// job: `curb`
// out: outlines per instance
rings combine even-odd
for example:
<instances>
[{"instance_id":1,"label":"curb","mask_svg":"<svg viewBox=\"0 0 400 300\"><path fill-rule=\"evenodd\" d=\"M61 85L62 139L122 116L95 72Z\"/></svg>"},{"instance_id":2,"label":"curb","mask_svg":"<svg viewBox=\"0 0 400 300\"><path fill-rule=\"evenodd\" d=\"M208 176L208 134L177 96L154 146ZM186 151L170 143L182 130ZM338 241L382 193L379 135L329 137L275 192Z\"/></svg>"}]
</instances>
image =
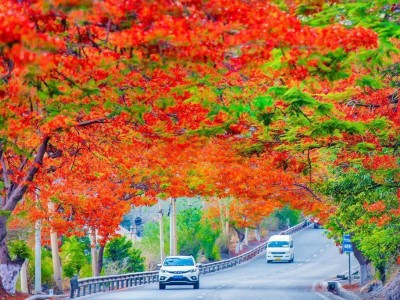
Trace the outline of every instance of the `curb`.
<instances>
[{"instance_id":1,"label":"curb","mask_svg":"<svg viewBox=\"0 0 400 300\"><path fill-rule=\"evenodd\" d=\"M68 295L64 294L65 295L35 295L31 296L25 300L30 300L45 299L64 298L64 299L68 298Z\"/></svg>"}]
</instances>

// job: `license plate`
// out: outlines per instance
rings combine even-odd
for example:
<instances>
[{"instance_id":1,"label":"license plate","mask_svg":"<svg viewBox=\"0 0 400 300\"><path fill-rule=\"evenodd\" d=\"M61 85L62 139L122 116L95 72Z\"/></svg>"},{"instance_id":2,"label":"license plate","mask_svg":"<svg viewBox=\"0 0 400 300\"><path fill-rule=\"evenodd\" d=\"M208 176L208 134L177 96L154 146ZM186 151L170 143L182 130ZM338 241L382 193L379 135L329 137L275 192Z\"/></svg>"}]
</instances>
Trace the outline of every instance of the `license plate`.
<instances>
[{"instance_id":1,"label":"license plate","mask_svg":"<svg viewBox=\"0 0 400 300\"><path fill-rule=\"evenodd\" d=\"M282 259L280 258L275 258L275 260L279 260L278 261Z\"/></svg>"},{"instance_id":2,"label":"license plate","mask_svg":"<svg viewBox=\"0 0 400 300\"><path fill-rule=\"evenodd\" d=\"M177 275L173 276L173 279L181 279L184 277L181 275Z\"/></svg>"}]
</instances>

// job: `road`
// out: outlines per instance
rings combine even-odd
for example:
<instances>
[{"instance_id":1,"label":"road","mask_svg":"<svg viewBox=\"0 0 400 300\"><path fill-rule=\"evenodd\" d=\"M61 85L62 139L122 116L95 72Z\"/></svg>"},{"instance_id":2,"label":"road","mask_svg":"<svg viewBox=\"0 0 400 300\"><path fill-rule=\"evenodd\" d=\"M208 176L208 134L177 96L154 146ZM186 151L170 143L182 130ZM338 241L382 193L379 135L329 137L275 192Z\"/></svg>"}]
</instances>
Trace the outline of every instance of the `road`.
<instances>
[{"instance_id":1,"label":"road","mask_svg":"<svg viewBox=\"0 0 400 300\"><path fill-rule=\"evenodd\" d=\"M167 286L166 290L158 290L158 284L150 284L113 292L98 294L93 296L79 298L92 299L138 299L142 300L167 299L175 300L179 299L242 300L270 299L277 300L302 300L341 299L331 294L315 292L314 287L316 283L333 277L348 270L348 256L339 254L338 250L334 243L326 238L323 229L315 229L309 227L293 235L295 250L295 261L291 263L273 263L267 264L264 255L237 267L219 272L201 276L200 290L194 290L192 286ZM352 266L356 265L355 259L351 256Z\"/></svg>"}]
</instances>

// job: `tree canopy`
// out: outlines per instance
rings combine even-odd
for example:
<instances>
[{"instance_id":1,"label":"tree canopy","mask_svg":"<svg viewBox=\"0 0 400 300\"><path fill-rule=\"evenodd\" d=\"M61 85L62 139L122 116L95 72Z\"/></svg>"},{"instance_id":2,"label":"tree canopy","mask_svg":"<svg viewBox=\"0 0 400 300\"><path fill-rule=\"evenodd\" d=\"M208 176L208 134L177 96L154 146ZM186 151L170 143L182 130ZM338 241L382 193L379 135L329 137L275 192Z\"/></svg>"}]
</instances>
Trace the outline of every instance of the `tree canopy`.
<instances>
[{"instance_id":1,"label":"tree canopy","mask_svg":"<svg viewBox=\"0 0 400 300\"><path fill-rule=\"evenodd\" d=\"M399 115L398 104L399 72L399 8L395 1L268 1L184 0L140 1L6 0L0 7L0 152L2 176L0 183L2 204L0 220L0 248L5 246L8 221L45 219L62 234L86 235L88 228L97 228L103 243L114 236L116 228L131 205L155 203L157 198L201 195L210 199L232 197L231 214L239 226L253 226L276 208L288 204L326 219L340 214L353 218L340 204L356 199L365 214L358 214L350 228L336 222L338 236L344 231L351 231L360 249L372 259L372 241L364 242L365 235L359 229L363 220L371 222L380 230L389 231L399 220ZM343 188L356 177L361 186L382 187L387 198L373 192L368 198L338 194L334 181L338 175ZM47 210L49 200L56 204L55 212ZM6 254L0 263L12 264ZM399 255L399 249L392 249L393 256ZM364 168L369 175L362 176Z\"/></svg>"}]
</instances>

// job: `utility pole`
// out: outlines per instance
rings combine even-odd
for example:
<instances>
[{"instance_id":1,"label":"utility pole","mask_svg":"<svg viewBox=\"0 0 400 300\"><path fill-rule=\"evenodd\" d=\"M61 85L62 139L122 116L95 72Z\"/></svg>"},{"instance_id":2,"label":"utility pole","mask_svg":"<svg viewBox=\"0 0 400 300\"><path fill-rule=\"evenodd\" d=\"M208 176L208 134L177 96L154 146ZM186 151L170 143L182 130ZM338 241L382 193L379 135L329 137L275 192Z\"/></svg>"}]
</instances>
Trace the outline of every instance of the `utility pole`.
<instances>
[{"instance_id":1,"label":"utility pole","mask_svg":"<svg viewBox=\"0 0 400 300\"><path fill-rule=\"evenodd\" d=\"M55 284L58 292L62 293L62 283L61 270L61 266L60 262L59 255L58 241L57 232L55 232L53 227L51 227L50 234L51 245L52 255L53 268L54 278ZM55 210L54 203L50 201L48 204L48 206L50 213L54 213Z\"/></svg>"},{"instance_id":2,"label":"utility pole","mask_svg":"<svg viewBox=\"0 0 400 300\"><path fill-rule=\"evenodd\" d=\"M42 289L41 286L41 221L37 220L35 224L35 281L34 286L35 290L35 294L40 294ZM39 191L40 190L36 189L35 194L37 204L39 201Z\"/></svg>"},{"instance_id":3,"label":"utility pole","mask_svg":"<svg viewBox=\"0 0 400 300\"><path fill-rule=\"evenodd\" d=\"M176 226L176 199L172 198L171 197L171 202L170 221L170 255L177 255L177 245Z\"/></svg>"},{"instance_id":4,"label":"utility pole","mask_svg":"<svg viewBox=\"0 0 400 300\"><path fill-rule=\"evenodd\" d=\"M164 258L164 244L163 227L163 217L162 204L160 198L158 201L159 219L159 223L160 231L159 229L160 247L160 255L161 263L163 262Z\"/></svg>"}]
</instances>

